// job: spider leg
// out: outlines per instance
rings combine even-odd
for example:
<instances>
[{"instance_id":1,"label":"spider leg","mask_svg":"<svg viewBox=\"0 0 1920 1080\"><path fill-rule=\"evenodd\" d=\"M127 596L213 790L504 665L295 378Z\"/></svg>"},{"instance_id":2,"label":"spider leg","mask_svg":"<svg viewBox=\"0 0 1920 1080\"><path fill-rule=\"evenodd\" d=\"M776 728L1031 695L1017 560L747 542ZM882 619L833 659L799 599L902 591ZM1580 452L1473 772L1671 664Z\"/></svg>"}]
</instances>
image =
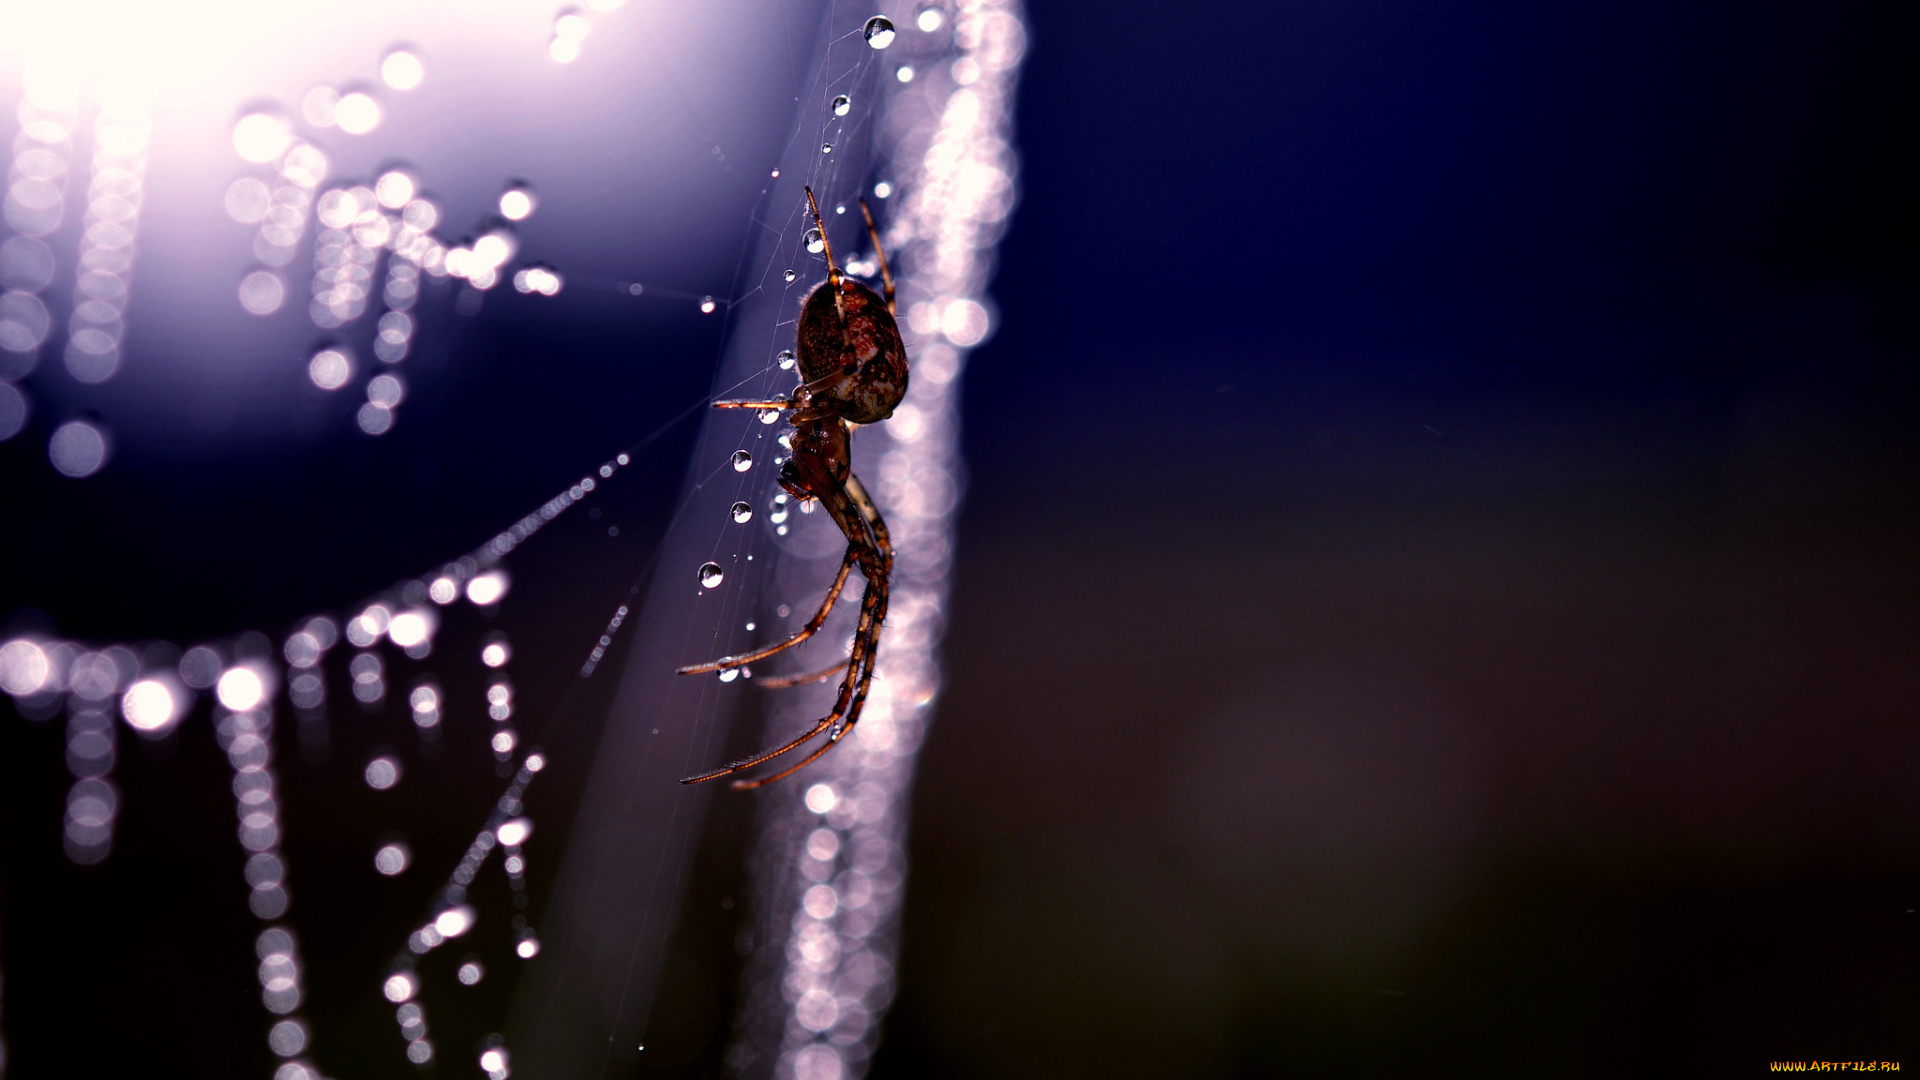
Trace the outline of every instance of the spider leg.
<instances>
[{"instance_id":1,"label":"spider leg","mask_svg":"<svg viewBox=\"0 0 1920 1080\"><path fill-rule=\"evenodd\" d=\"M812 682L821 682L845 669L850 661L844 660L828 668L814 672L782 676L764 677L755 681L760 689L773 689L786 688Z\"/></svg>"},{"instance_id":2,"label":"spider leg","mask_svg":"<svg viewBox=\"0 0 1920 1080\"><path fill-rule=\"evenodd\" d=\"M872 682L880 628L888 606L892 549L885 528L872 504L862 487L858 498L851 492L859 483L849 473L848 482L820 494L822 502L850 540L850 554L856 554L867 579L851 655L832 711L790 742L713 771L684 779L683 784L701 783L742 772L793 751L824 732L830 732L828 740L795 765L767 778L734 781L733 788L747 790L788 776L816 759L856 725Z\"/></svg>"},{"instance_id":3,"label":"spider leg","mask_svg":"<svg viewBox=\"0 0 1920 1080\"><path fill-rule=\"evenodd\" d=\"M730 786L735 790L748 790L775 782L793 774L819 758L853 730L859 719L874 676L878 631L887 607L888 582L883 577L871 580L863 599L861 625L856 633L857 678L854 670L849 670L841 691L841 700L845 700L851 681L854 695L844 711L845 720L830 731L826 740L798 762L772 775L751 779L735 780ZM825 728L817 727L800 741L811 738Z\"/></svg>"},{"instance_id":4,"label":"spider leg","mask_svg":"<svg viewBox=\"0 0 1920 1080\"><path fill-rule=\"evenodd\" d=\"M850 545L835 579L816 614L799 630L780 643L753 652L724 657L710 662L678 668L676 674L699 674L736 667L763 659L800 644L815 634L824 623L841 593L859 554L858 548Z\"/></svg>"},{"instance_id":5,"label":"spider leg","mask_svg":"<svg viewBox=\"0 0 1920 1080\"><path fill-rule=\"evenodd\" d=\"M890 314L895 314L895 287L873 219L865 199L861 197L860 204L880 267L884 284L884 297Z\"/></svg>"},{"instance_id":6,"label":"spider leg","mask_svg":"<svg viewBox=\"0 0 1920 1080\"><path fill-rule=\"evenodd\" d=\"M827 232L811 187L807 186L805 191L813 219L820 234L829 272L829 283L837 314L844 321L844 310L842 303L840 286L841 274L835 262Z\"/></svg>"}]
</instances>

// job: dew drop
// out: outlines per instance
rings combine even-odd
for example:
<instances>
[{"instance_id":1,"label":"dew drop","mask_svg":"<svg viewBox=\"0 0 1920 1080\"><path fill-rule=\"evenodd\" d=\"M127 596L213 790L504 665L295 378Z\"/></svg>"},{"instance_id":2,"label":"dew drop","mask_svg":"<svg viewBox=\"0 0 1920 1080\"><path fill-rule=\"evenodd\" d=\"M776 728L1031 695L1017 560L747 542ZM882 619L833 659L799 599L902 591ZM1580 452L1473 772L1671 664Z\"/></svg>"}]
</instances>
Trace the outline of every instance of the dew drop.
<instances>
[{"instance_id":1,"label":"dew drop","mask_svg":"<svg viewBox=\"0 0 1920 1080\"><path fill-rule=\"evenodd\" d=\"M751 468L752 458L749 452L743 449L735 451L731 458L732 467L738 472L744 472Z\"/></svg>"},{"instance_id":2,"label":"dew drop","mask_svg":"<svg viewBox=\"0 0 1920 1080\"><path fill-rule=\"evenodd\" d=\"M783 278L786 282L790 283L797 279L796 271L789 269L784 272Z\"/></svg>"},{"instance_id":3,"label":"dew drop","mask_svg":"<svg viewBox=\"0 0 1920 1080\"><path fill-rule=\"evenodd\" d=\"M831 154L833 150L833 144L829 143L824 143L822 146L822 154Z\"/></svg>"},{"instance_id":4,"label":"dew drop","mask_svg":"<svg viewBox=\"0 0 1920 1080\"><path fill-rule=\"evenodd\" d=\"M712 296L703 296L701 300L699 308L701 312L710 314L716 310L716 302Z\"/></svg>"},{"instance_id":5,"label":"dew drop","mask_svg":"<svg viewBox=\"0 0 1920 1080\"><path fill-rule=\"evenodd\" d=\"M775 409L768 409L759 411L758 418L763 425L770 425L776 422L779 417L779 411Z\"/></svg>"},{"instance_id":6,"label":"dew drop","mask_svg":"<svg viewBox=\"0 0 1920 1080\"><path fill-rule=\"evenodd\" d=\"M721 569L716 563L709 562L704 564L699 568L698 575L699 582L703 588L714 588L720 585L724 579L724 575Z\"/></svg>"},{"instance_id":7,"label":"dew drop","mask_svg":"<svg viewBox=\"0 0 1920 1080\"><path fill-rule=\"evenodd\" d=\"M786 370L790 369L794 366L795 355L792 349L784 349L777 355L778 365L781 369Z\"/></svg>"},{"instance_id":8,"label":"dew drop","mask_svg":"<svg viewBox=\"0 0 1920 1080\"><path fill-rule=\"evenodd\" d=\"M835 97L832 101L832 111L835 116L846 116L850 111L850 98L843 94Z\"/></svg>"},{"instance_id":9,"label":"dew drop","mask_svg":"<svg viewBox=\"0 0 1920 1080\"><path fill-rule=\"evenodd\" d=\"M820 229L814 228L807 231L804 237L805 248L811 253L819 253L823 251L825 246L824 238Z\"/></svg>"},{"instance_id":10,"label":"dew drop","mask_svg":"<svg viewBox=\"0 0 1920 1080\"><path fill-rule=\"evenodd\" d=\"M739 669L727 669L718 673L719 682L730 683L739 677Z\"/></svg>"},{"instance_id":11,"label":"dew drop","mask_svg":"<svg viewBox=\"0 0 1920 1080\"><path fill-rule=\"evenodd\" d=\"M745 523L751 520L753 513L751 506L744 502L736 502L731 509L732 520L737 523Z\"/></svg>"},{"instance_id":12,"label":"dew drop","mask_svg":"<svg viewBox=\"0 0 1920 1080\"><path fill-rule=\"evenodd\" d=\"M864 29L864 36L870 47L879 50L887 48L893 41L896 35L894 24L885 16L877 15L867 20Z\"/></svg>"}]
</instances>

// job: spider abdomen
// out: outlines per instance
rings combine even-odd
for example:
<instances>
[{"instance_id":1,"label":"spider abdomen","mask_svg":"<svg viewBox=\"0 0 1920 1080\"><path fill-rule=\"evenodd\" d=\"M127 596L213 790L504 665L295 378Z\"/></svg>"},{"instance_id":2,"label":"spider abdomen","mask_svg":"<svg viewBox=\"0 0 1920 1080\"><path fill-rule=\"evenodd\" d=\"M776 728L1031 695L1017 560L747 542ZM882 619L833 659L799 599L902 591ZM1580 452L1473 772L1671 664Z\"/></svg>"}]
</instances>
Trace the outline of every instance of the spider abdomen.
<instances>
[{"instance_id":1,"label":"spider abdomen","mask_svg":"<svg viewBox=\"0 0 1920 1080\"><path fill-rule=\"evenodd\" d=\"M832 286L826 283L814 289L804 304L797 331L797 357L804 383L815 384L840 376L813 391L812 405L828 408L852 423L865 424L888 419L904 396L908 383L908 364L899 329L885 302L871 289L847 276L840 279L840 303L836 309Z\"/></svg>"}]
</instances>

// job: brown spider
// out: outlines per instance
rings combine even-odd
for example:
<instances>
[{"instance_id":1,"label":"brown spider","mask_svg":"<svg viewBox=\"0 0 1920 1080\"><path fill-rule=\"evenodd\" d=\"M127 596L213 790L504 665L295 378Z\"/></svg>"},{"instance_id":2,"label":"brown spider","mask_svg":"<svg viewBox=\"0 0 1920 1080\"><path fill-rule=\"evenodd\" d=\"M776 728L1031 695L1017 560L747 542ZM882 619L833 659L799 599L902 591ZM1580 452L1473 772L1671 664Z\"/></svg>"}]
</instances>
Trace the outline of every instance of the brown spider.
<instances>
[{"instance_id":1,"label":"brown spider","mask_svg":"<svg viewBox=\"0 0 1920 1080\"><path fill-rule=\"evenodd\" d=\"M678 674L696 674L736 668L771 656L806 641L823 626L857 562L866 582L849 659L820 672L761 680L762 687L782 687L823 680L845 669L833 710L798 738L716 770L682 779L687 785L741 773L792 751L825 732L828 738L798 762L768 777L733 781L733 789L750 789L784 778L818 759L857 724L872 681L879 632L886 616L893 551L886 525L873 501L851 470L849 436L852 425L877 423L890 417L908 389L908 361L893 313L895 289L866 200L859 201L883 276L885 298L838 270L811 187L805 192L827 256L828 278L805 299L797 327L797 357L802 381L790 398L767 401L719 401L714 407L792 410L791 458L781 467L780 484L800 500L818 499L849 541L842 564L817 613L788 639L767 648L678 669Z\"/></svg>"}]
</instances>

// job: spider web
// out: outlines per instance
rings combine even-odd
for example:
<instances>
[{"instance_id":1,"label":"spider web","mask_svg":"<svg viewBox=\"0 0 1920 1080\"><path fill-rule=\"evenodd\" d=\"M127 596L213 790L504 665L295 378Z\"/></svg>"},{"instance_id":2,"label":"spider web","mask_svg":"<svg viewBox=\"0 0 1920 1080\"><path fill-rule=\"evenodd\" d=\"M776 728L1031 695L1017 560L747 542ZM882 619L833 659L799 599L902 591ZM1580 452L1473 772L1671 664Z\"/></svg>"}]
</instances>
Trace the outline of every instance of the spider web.
<instances>
[{"instance_id":1,"label":"spider web","mask_svg":"<svg viewBox=\"0 0 1920 1080\"><path fill-rule=\"evenodd\" d=\"M498 1075L626 1073L644 1062L645 1029L710 791L674 782L764 739L734 714L762 712L750 679L673 678L672 668L766 640L810 615L844 543L826 518L775 498L782 425L727 412L706 418L679 495L645 475L701 400L681 394L634 407L660 427L615 453L577 453L563 490L458 558L399 562L427 572L391 585L392 557L368 560L358 602L301 593L229 608L241 624L277 618L283 634L231 634L137 609L114 637L61 631L60 592L28 593L0 669L17 707L15 768L58 823L30 843L15 836L51 815L9 816L9 864L31 868L53 835L76 868L67 893L154 880L161 837L136 821L188 798L180 788L220 761L246 865L177 887L174 901L225 941L169 954L218 969L200 985L255 988L259 1005L224 1009L213 1031L233 1075L396 1074L452 1053ZM901 885L905 784L938 679L933 661L958 478L951 392L965 349L986 334L985 258L1012 203L1005 117L1021 45L1016 11L996 4L880 6L898 32L884 52L863 32L873 11L834 1L804 10L748 5L677 19L633 8L538 20L497 12L504 36L533 37L538 69L519 69L528 118L600 90L612 68L661 56L647 40L731 41L752 27L770 43L726 52L739 67L698 86L656 79L646 104L715 141L676 163L647 160L645 131L613 146L585 137L577 160L630 179L636 206L669 204L704 177L756 174L744 244L718 245L669 213L621 220L625 191L583 222L560 213L586 186L524 136L512 165L411 147L406 92L321 73L306 79L384 106L390 146L373 150L313 123L298 75L281 78L286 107L263 109L246 85L237 112L286 118L290 145L213 187L212 200L252 178L285 213L240 221L239 305L262 273L300 303L276 324L307 344L277 345L317 387L323 352L342 355L364 402L304 414L363 446L434 427L435 401L471 402L445 368L523 347L576 381L628 338L684 353L725 329L715 396L778 394L791 385L792 316L825 267L809 248L802 184L820 193L835 251L859 275L876 270L853 199L870 194L893 257L916 386L892 423L857 433L855 462L889 516L902 556L877 687L858 736L760 802L747 985L728 1064L743 1075L857 1075L891 991L892 923ZM170 131L161 103L118 113L79 94L63 114L66 221L13 230L45 245L71 279L33 293L51 328L3 374L34 415L6 461L16 471L33 436L57 458L56 416L74 415L108 436L109 466L148 477L272 442L248 414L199 427L199 455L154 449L170 433L126 398L177 342L179 317L200 303L154 270L178 264L167 200L172 179L154 139ZM63 993L30 997L48 961L9 936L14 1060L71 1064L77 1049L29 1033L89 1031L88 1009L112 1011L114 897L98 898L70 932L101 939ZM149 134L135 149L146 189L137 258L118 266L137 303L111 321L79 317L104 199L99 182L133 170L104 156L118 122ZM424 55L428 74L458 80L481 37L427 8L403 11L386 32L328 31L365 56ZM209 1040L180 1014L161 1008L143 1030L147 1061ZM795 727L821 709L820 689L793 689L764 710L769 731ZM123 727L147 683L166 690L178 714L152 734ZM661 543L610 557L592 542L616 518ZM608 250L605 235L668 237L694 258ZM423 226L380 190L397 173L440 218ZM256 315L217 335L224 352L262 351ZM113 370L74 344L83 328L115 329ZM488 206L512 190L536 196L532 217L510 223ZM716 134L706 113L744 105L765 121ZM802 658L812 664L848 637L844 610ZM498 518L504 494L465 491L467 518ZM713 286L712 250L740 250L732 288ZM45 105L21 91L14 180L25 136ZM312 559L311 537L262 543L293 564ZM605 332L567 337L555 321L585 315ZM584 78L540 97L554 71ZM267 232L300 216L293 244ZM118 551L114 571L155 567ZM337 544L359 522L314 531ZM489 236L510 252L487 267ZM601 443L590 418L575 444ZM424 543L459 551L429 527Z\"/></svg>"}]
</instances>

